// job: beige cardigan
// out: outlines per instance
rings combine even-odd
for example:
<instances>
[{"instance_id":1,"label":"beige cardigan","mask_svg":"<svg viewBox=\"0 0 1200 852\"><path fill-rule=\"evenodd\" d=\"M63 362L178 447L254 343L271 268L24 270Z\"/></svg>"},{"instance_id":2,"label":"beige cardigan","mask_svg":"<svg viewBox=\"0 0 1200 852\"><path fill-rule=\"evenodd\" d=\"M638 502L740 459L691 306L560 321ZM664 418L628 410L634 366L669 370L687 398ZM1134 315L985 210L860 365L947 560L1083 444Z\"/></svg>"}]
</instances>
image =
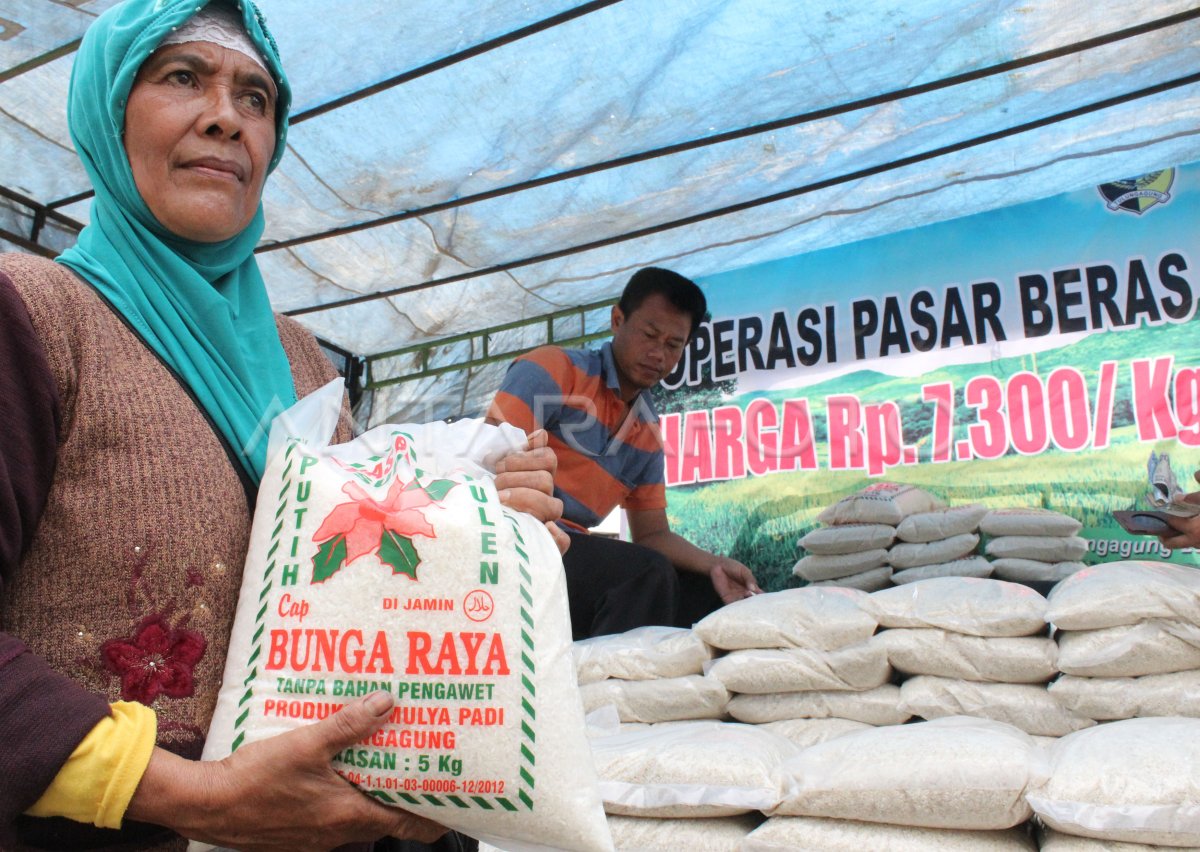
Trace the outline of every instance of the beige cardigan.
<instances>
[{"instance_id":1,"label":"beige cardigan","mask_svg":"<svg viewBox=\"0 0 1200 852\"><path fill-rule=\"evenodd\" d=\"M61 421L56 464L45 508L31 544L0 602L0 629L19 638L54 669L107 700L141 700L157 712L159 746L198 760L216 701L249 538L251 514L238 474L217 435L182 385L95 292L65 268L39 257L0 254L0 270L11 278L28 311L58 389ZM300 397L337 375L310 334L293 321L280 317L277 325ZM142 849L183 849L182 839L159 843L160 838ZM21 818L22 835L49 821Z\"/></svg>"}]
</instances>

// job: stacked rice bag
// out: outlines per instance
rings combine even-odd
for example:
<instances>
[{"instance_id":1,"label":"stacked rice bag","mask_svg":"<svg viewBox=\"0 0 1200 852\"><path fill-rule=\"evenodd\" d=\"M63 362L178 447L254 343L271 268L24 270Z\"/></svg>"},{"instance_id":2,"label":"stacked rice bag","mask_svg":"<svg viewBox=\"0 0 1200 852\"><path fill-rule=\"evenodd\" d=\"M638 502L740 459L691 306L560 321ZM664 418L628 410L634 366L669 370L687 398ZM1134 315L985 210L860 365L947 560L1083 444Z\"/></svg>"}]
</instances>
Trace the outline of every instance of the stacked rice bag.
<instances>
[{"instance_id":1,"label":"stacked rice bag","mask_svg":"<svg viewBox=\"0 0 1200 852\"><path fill-rule=\"evenodd\" d=\"M1032 784L1026 798L1042 823L1057 833L1055 849L1126 849L1121 843L1140 844L1129 848L1200 848L1200 754L1200 720L1192 718L1159 717L1130 719L1103 724L1065 736L1050 749L1048 770L1040 781ZM1101 845L1069 845L1060 835L1097 839Z\"/></svg>"},{"instance_id":2,"label":"stacked rice bag","mask_svg":"<svg viewBox=\"0 0 1200 852\"><path fill-rule=\"evenodd\" d=\"M737 720L757 724L800 718L839 718L870 724L899 724L909 717L898 710L899 689L888 682L891 674L884 650L869 642L877 622L859 606L867 593L847 588L805 587L751 597L723 607L695 624L693 630L706 644L727 652L709 664L707 676L720 681L732 694L726 710Z\"/></svg>"},{"instance_id":3,"label":"stacked rice bag","mask_svg":"<svg viewBox=\"0 0 1200 852\"><path fill-rule=\"evenodd\" d=\"M992 571L990 562L974 553L979 542L978 528L980 520L988 511L980 503L943 508L911 515L904 519L897 528L898 542L889 549L888 560L893 569L892 582L898 585L936 577L954 576L965 577L988 577Z\"/></svg>"},{"instance_id":4,"label":"stacked rice bag","mask_svg":"<svg viewBox=\"0 0 1200 852\"><path fill-rule=\"evenodd\" d=\"M864 730L809 747L783 764L784 786L781 804L771 813L771 819L747 838L743 850L803 849L808 850L1031 850L1035 848L1027 834L1017 828L1032 815L1024 796L1031 783L1040 782L1045 759L1040 747L1026 734L1010 725L985 719L954 717L925 722Z\"/></svg>"},{"instance_id":5,"label":"stacked rice bag","mask_svg":"<svg viewBox=\"0 0 1200 852\"><path fill-rule=\"evenodd\" d=\"M992 558L993 575L999 579L1027 583L1057 583L1084 567L1080 560L1087 551L1087 541L1077 535L1082 526L1080 521L1067 515L1045 509L1029 507L996 509L987 513L979 523L980 531L991 537L984 550Z\"/></svg>"},{"instance_id":6,"label":"stacked rice bag","mask_svg":"<svg viewBox=\"0 0 1200 852\"><path fill-rule=\"evenodd\" d=\"M1078 572L1054 587L1048 598L1047 618L1058 629L1059 669L1065 674L1050 686L1050 692L1065 708L1100 721L1153 716L1200 716L1200 572L1191 567L1151 561L1124 561L1093 566Z\"/></svg>"},{"instance_id":7,"label":"stacked rice bag","mask_svg":"<svg viewBox=\"0 0 1200 852\"><path fill-rule=\"evenodd\" d=\"M902 710L926 720L963 714L1008 723L1032 735L1056 737L1095 723L1089 718L1066 709L1047 692L1046 685L1057 673L1055 641L1045 634L1046 599L1028 586L985 578L947 577L924 580L869 595L863 605L884 628L872 641L885 649L891 666L905 677L900 687Z\"/></svg>"},{"instance_id":8,"label":"stacked rice bag","mask_svg":"<svg viewBox=\"0 0 1200 852\"><path fill-rule=\"evenodd\" d=\"M797 544L807 552L793 567L793 574L812 583L835 585L870 591L888 587L893 574L887 551L896 537L896 527L911 515L943 508L944 504L932 494L914 486L891 483L876 483L844 498L820 513L818 519L824 526L805 535Z\"/></svg>"},{"instance_id":9,"label":"stacked rice bag","mask_svg":"<svg viewBox=\"0 0 1200 852\"><path fill-rule=\"evenodd\" d=\"M712 650L691 629L650 626L615 635L582 640L574 643L573 651L580 690L586 713L608 704L616 707L620 721L648 723L697 719L717 719L724 716L729 693L718 680L703 676L703 666L712 656Z\"/></svg>"}]
</instances>

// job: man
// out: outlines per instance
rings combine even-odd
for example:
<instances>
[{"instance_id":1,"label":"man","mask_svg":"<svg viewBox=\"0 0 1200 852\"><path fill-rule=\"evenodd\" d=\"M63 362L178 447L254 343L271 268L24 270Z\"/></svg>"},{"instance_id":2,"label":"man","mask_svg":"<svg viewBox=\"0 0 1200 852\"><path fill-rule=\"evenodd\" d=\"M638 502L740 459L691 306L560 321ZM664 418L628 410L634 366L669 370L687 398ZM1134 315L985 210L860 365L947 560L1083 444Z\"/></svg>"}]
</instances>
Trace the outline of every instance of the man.
<instances>
[{"instance_id":1,"label":"man","mask_svg":"<svg viewBox=\"0 0 1200 852\"><path fill-rule=\"evenodd\" d=\"M563 522L572 540L564 559L574 638L619 633L642 625L688 625L719 606L761 592L750 569L736 560L706 552L670 530L666 509L663 451L658 419L647 392L673 370L707 311L705 296L691 280L668 270L650 267L633 274L611 315L612 339L598 350L567 350L554 346L542 347L517 359L511 366L489 412L489 422L509 422L529 432L544 427L558 458L554 495L563 500ZM619 504L626 510L632 543L587 534Z\"/></svg>"}]
</instances>

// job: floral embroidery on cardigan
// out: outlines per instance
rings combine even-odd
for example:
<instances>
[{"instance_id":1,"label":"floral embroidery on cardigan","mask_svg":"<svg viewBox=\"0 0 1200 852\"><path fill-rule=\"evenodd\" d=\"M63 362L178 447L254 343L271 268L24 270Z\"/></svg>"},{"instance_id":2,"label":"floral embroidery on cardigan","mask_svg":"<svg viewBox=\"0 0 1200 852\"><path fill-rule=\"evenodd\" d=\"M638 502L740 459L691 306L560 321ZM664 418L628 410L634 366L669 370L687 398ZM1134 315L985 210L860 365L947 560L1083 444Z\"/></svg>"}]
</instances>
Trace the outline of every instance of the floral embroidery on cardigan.
<instances>
[{"instance_id":1,"label":"floral embroidery on cardigan","mask_svg":"<svg viewBox=\"0 0 1200 852\"><path fill-rule=\"evenodd\" d=\"M110 639L101 646L100 652L105 668L121 678L121 695L124 700L151 704L160 694L173 698L186 698L194 693L193 668L203 657L207 644L205 638L195 631L173 626L160 614L153 614L142 620L129 638Z\"/></svg>"},{"instance_id":2,"label":"floral embroidery on cardigan","mask_svg":"<svg viewBox=\"0 0 1200 852\"><path fill-rule=\"evenodd\" d=\"M208 640L199 632L189 628L190 614L186 612L177 617L178 607L174 601L165 607L159 607L151 590L148 574L152 558L152 547L136 546L132 548L131 569L126 594L126 603L132 616L149 612L138 621L127 636L108 639L99 648L99 668L119 678L121 699L150 705L160 696L168 698L189 698L195 694L194 669L204 656ZM188 567L185 576L185 589L203 588L203 571Z\"/></svg>"}]
</instances>

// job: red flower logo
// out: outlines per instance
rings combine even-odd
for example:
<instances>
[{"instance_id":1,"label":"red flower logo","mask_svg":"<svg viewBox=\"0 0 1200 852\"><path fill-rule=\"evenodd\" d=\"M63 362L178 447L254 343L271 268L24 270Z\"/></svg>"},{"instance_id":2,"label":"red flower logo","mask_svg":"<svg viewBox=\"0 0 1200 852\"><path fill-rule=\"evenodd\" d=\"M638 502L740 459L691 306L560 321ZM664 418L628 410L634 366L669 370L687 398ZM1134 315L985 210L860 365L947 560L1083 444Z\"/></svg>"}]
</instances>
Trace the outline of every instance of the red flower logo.
<instances>
[{"instance_id":1,"label":"red flower logo","mask_svg":"<svg viewBox=\"0 0 1200 852\"><path fill-rule=\"evenodd\" d=\"M171 698L186 698L194 694L193 668L204 656L207 642L201 634L185 628L173 628L162 615L154 614L143 619L128 639L108 639L99 650L105 669L121 677L121 695L123 700L134 701L149 705L161 694Z\"/></svg>"},{"instance_id":2,"label":"red flower logo","mask_svg":"<svg viewBox=\"0 0 1200 852\"><path fill-rule=\"evenodd\" d=\"M389 488L386 498L380 501L373 498L356 483L348 482L341 489L353 499L334 507L313 536L313 542L321 545L314 559L313 582L323 582L344 566L369 553L378 553L380 560L393 568L393 574L403 573L415 580L420 558L412 543L412 537L419 535L435 539L435 532L421 510L440 500L454 483L444 480L435 481L428 490L417 486L409 488L397 478Z\"/></svg>"}]
</instances>

